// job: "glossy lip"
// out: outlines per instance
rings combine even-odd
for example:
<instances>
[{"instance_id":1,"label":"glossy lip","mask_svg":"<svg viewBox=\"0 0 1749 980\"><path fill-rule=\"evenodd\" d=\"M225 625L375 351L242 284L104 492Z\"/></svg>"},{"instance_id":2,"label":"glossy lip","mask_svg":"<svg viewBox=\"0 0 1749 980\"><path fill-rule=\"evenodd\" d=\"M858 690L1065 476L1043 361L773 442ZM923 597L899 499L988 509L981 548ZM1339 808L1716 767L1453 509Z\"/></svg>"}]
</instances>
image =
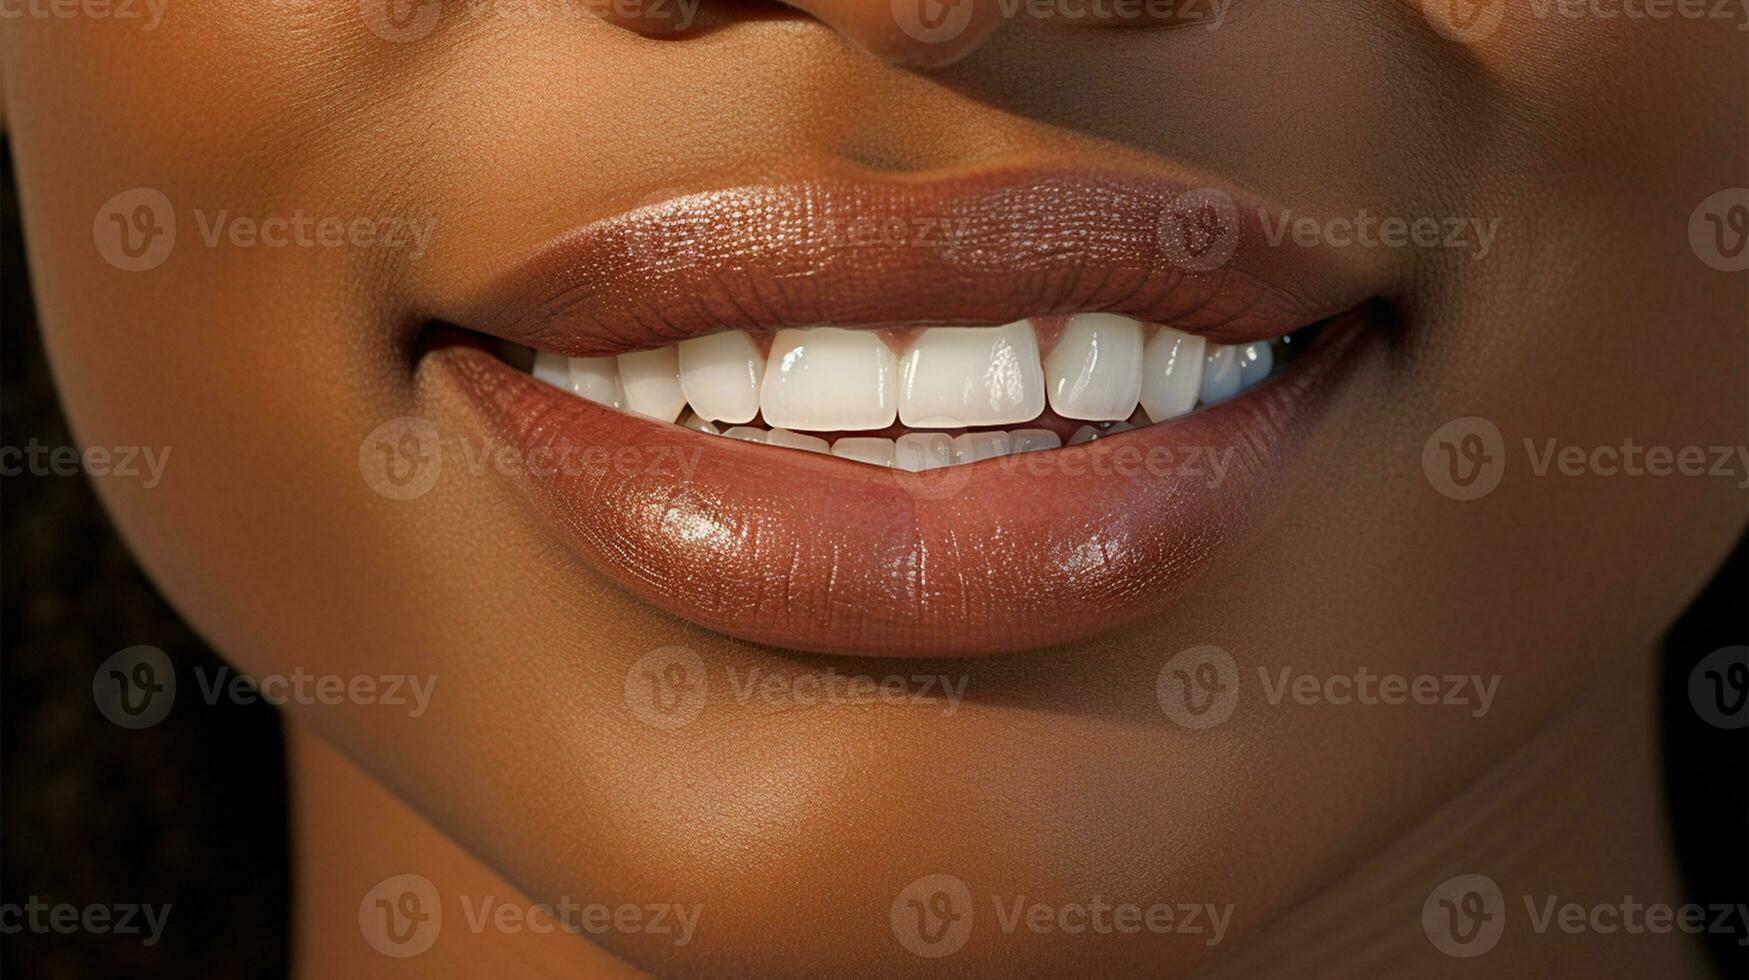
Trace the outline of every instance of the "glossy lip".
<instances>
[{"instance_id":1,"label":"glossy lip","mask_svg":"<svg viewBox=\"0 0 1749 980\"><path fill-rule=\"evenodd\" d=\"M719 190L673 198L593 223L561 236L454 307L431 311L434 318L541 350L572 356L601 356L671 344L689 337L730 329L761 331L810 326L1000 325L1026 318L1103 311L1174 326L1226 344L1269 339L1350 310L1374 294L1350 253L1268 244L1261 215L1284 213L1245 192L1179 179L1085 170L1049 169L984 172L931 178L865 180L847 177ZM1231 257L1204 270L1223 251L1196 252L1170 246L1192 221L1224 214L1207 241L1232 244ZM1232 203L1220 213L1196 205L1212 197Z\"/></svg>"},{"instance_id":2,"label":"glossy lip","mask_svg":"<svg viewBox=\"0 0 1749 980\"><path fill-rule=\"evenodd\" d=\"M703 434L626 415L542 384L471 344L438 347L426 359L440 382L460 386L492 437L534 459L570 461L529 471L518 481L540 510L593 566L659 608L717 631L759 643L812 652L898 656L979 655L1076 643L1143 615L1178 594L1251 519L1288 458L1302 445L1369 336L1362 313L1339 316L1287 371L1230 402L1084 445L913 474ZM818 324L994 323L1078 310L1109 310L1234 342L1278 336L1354 307L1369 293L1355 278L1309 250L1268 248L1244 227L1254 209L1238 206L1239 238L1233 258L1214 272L1192 273L1162 260L1158 218L1183 185L1137 177L1053 172L731 190L676 200L586 226L504 276L490 292L444 320L543 350L588 357L655 346L710 331ZM869 216L920 225L924 218L960 223L953 248L887 244L851 246L821 236L820 223ZM1218 483L1212 471L1216 455L1226 462Z\"/></svg>"}]
</instances>

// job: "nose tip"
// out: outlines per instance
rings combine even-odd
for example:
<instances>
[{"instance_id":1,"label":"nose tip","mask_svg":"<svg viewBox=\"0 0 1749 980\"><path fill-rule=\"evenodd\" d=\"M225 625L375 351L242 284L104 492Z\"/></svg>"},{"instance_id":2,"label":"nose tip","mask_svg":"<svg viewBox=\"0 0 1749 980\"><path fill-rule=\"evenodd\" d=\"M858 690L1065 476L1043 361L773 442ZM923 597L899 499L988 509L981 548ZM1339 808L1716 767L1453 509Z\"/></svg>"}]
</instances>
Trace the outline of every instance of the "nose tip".
<instances>
[{"instance_id":1,"label":"nose tip","mask_svg":"<svg viewBox=\"0 0 1749 980\"><path fill-rule=\"evenodd\" d=\"M871 55L893 65L932 69L952 64L976 49L1003 21L1001 0L785 0L785 5L808 14ZM672 37L685 34L694 27L735 19L738 3L703 0L703 7L683 2L633 2L601 4L598 14L609 23L652 37Z\"/></svg>"}]
</instances>

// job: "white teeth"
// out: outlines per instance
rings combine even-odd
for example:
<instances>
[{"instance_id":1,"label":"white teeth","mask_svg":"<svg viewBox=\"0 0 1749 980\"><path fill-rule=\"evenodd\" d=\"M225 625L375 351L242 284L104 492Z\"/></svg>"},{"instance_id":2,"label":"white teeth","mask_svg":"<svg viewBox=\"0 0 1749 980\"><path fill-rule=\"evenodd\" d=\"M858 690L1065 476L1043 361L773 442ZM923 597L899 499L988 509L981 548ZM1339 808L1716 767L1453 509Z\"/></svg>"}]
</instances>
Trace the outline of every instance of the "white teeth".
<instances>
[{"instance_id":1,"label":"white teeth","mask_svg":"<svg viewBox=\"0 0 1749 980\"><path fill-rule=\"evenodd\" d=\"M825 328L780 330L774 339L760 393L760 404L764 420L773 427L821 431L854 431L886 428L894 423L898 402L898 367L895 355L875 332Z\"/></svg>"},{"instance_id":2,"label":"white teeth","mask_svg":"<svg viewBox=\"0 0 1749 980\"><path fill-rule=\"evenodd\" d=\"M957 466L1007 455L1010 451L1011 439L1008 433L999 431L960 434L953 439L954 462Z\"/></svg>"},{"instance_id":3,"label":"white teeth","mask_svg":"<svg viewBox=\"0 0 1749 980\"><path fill-rule=\"evenodd\" d=\"M1273 368L1273 350L1269 341L1244 345L1240 348L1238 356L1240 364L1242 389L1248 389L1266 379Z\"/></svg>"},{"instance_id":4,"label":"white teeth","mask_svg":"<svg viewBox=\"0 0 1749 980\"><path fill-rule=\"evenodd\" d=\"M664 422L674 422L687 401L680 387L677 349L673 346L618 355L619 379L623 388L626 408L633 413Z\"/></svg>"},{"instance_id":5,"label":"white teeth","mask_svg":"<svg viewBox=\"0 0 1749 980\"><path fill-rule=\"evenodd\" d=\"M536 378L580 396L588 400L617 409L625 408L616 359L612 357L592 358L570 358L546 352L536 352L532 371Z\"/></svg>"},{"instance_id":6,"label":"white teeth","mask_svg":"<svg viewBox=\"0 0 1749 980\"><path fill-rule=\"evenodd\" d=\"M751 421L760 412L759 389L765 374L765 359L750 336L741 330L685 340L678 345L680 384L687 402L700 417L707 420L739 424Z\"/></svg>"},{"instance_id":7,"label":"white teeth","mask_svg":"<svg viewBox=\"0 0 1749 980\"><path fill-rule=\"evenodd\" d=\"M533 363L532 374L536 379L568 391L572 390L568 360L565 356L544 352L536 352Z\"/></svg>"},{"instance_id":8,"label":"white teeth","mask_svg":"<svg viewBox=\"0 0 1749 980\"><path fill-rule=\"evenodd\" d=\"M682 419L680 423L682 427L713 435L722 434L717 426L701 418L696 413L688 412Z\"/></svg>"},{"instance_id":9,"label":"white teeth","mask_svg":"<svg viewBox=\"0 0 1749 980\"><path fill-rule=\"evenodd\" d=\"M1058 448L1062 445L1062 439L1054 432L1043 429L1027 429L1010 432L1010 455Z\"/></svg>"},{"instance_id":10,"label":"white teeth","mask_svg":"<svg viewBox=\"0 0 1749 980\"><path fill-rule=\"evenodd\" d=\"M765 441L770 445L825 454L830 452L830 445L827 440L782 429L771 429Z\"/></svg>"},{"instance_id":11,"label":"white teeth","mask_svg":"<svg viewBox=\"0 0 1749 980\"><path fill-rule=\"evenodd\" d=\"M1126 419L1135 411L1142 388L1144 350L1140 323L1128 318L1104 313L1071 316L1044 367L1051 409L1062 417L1081 420L1110 421Z\"/></svg>"},{"instance_id":12,"label":"white teeth","mask_svg":"<svg viewBox=\"0 0 1749 980\"><path fill-rule=\"evenodd\" d=\"M506 358L511 364L532 364L533 378L598 403L708 434L830 455L871 465L917 471L1060 447L1064 439L1045 427L967 432L911 432L894 439L848 436L832 441L808 434L888 429L897 421L914 428L962 429L1012 425L1039 417L1047 401L1058 417L1089 422L1073 432L1066 445L1079 445L1226 401L1270 377L1276 363L1273 341L1223 346L1170 327L1149 327L1115 314L1093 313L1070 316L1050 357L1040 362L1036 336L1030 320L995 328L925 327L902 360L875 331L828 327L779 330L765 358L749 333L733 331L682 341L680 345L607 357L578 358L522 349L532 359Z\"/></svg>"},{"instance_id":13,"label":"white teeth","mask_svg":"<svg viewBox=\"0 0 1749 980\"><path fill-rule=\"evenodd\" d=\"M1147 345L1144 357L1144 378L1140 398L1142 406L1150 420L1159 422L1185 414L1193 409L1199 396L1206 343L1205 339L1170 327L1161 327Z\"/></svg>"},{"instance_id":14,"label":"white teeth","mask_svg":"<svg viewBox=\"0 0 1749 980\"><path fill-rule=\"evenodd\" d=\"M1241 389L1241 372L1237 347L1226 345L1210 345L1205 355L1202 374L1200 396L1202 403L1210 405L1219 404L1237 395Z\"/></svg>"},{"instance_id":15,"label":"white teeth","mask_svg":"<svg viewBox=\"0 0 1749 980\"><path fill-rule=\"evenodd\" d=\"M620 377L617 358L611 357L592 358L568 358L572 391L588 400L622 410L626 408L626 400Z\"/></svg>"},{"instance_id":16,"label":"white teeth","mask_svg":"<svg viewBox=\"0 0 1749 980\"><path fill-rule=\"evenodd\" d=\"M1024 422L1036 418L1045 408L1045 385L1034 332L1028 320L997 328L933 328L923 331L901 364L900 418L907 427L954 428Z\"/></svg>"},{"instance_id":17,"label":"white teeth","mask_svg":"<svg viewBox=\"0 0 1749 980\"><path fill-rule=\"evenodd\" d=\"M953 465L954 459L953 438L944 433L910 433L896 439L894 464L897 469L915 472Z\"/></svg>"},{"instance_id":18,"label":"white teeth","mask_svg":"<svg viewBox=\"0 0 1749 980\"><path fill-rule=\"evenodd\" d=\"M876 466L889 467L894 466L895 450L894 440L874 437L844 437L832 444L832 455Z\"/></svg>"}]
</instances>

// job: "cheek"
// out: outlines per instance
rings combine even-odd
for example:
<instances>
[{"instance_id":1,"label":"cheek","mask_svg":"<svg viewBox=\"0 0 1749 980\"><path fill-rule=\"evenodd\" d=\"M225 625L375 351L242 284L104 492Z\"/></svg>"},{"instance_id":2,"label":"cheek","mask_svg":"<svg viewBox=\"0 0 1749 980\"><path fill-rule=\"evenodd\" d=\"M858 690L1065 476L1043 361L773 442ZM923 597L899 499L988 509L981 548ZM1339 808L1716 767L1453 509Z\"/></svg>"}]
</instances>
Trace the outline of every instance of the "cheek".
<instances>
[{"instance_id":1,"label":"cheek","mask_svg":"<svg viewBox=\"0 0 1749 980\"><path fill-rule=\"evenodd\" d=\"M313 544L308 528L334 525L321 503L351 491L336 446L357 445L351 419L380 413L380 370L388 333L370 328L384 318L380 299L358 286L383 259L382 249L270 245L295 232L295 215L394 218L367 182L337 178L317 164L337 143L325 127L345 100L365 97L380 81L362 62L352 5L207 3L171 4L155 26L117 21L27 21L9 27L6 50L8 106L36 300L61 399L79 442L89 446L150 447L170 454L162 482L148 489L137 480L98 478L96 484L129 543L203 629L224 631L234 612L218 596L285 594L271 570Z\"/></svg>"}]
</instances>

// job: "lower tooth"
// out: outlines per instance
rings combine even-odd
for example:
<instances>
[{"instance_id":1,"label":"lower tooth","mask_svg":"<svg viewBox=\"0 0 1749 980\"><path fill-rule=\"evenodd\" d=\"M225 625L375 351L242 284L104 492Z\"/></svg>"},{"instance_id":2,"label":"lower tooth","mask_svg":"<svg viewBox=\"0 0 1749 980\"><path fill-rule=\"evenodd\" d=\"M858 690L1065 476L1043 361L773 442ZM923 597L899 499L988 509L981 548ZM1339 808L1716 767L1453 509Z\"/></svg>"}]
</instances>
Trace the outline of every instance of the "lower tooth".
<instances>
[{"instance_id":1,"label":"lower tooth","mask_svg":"<svg viewBox=\"0 0 1749 980\"><path fill-rule=\"evenodd\" d=\"M714 424L699 417L696 413L688 412L682 419L680 423L682 427L709 434L716 435L721 434L719 428Z\"/></svg>"},{"instance_id":2,"label":"lower tooth","mask_svg":"<svg viewBox=\"0 0 1749 980\"><path fill-rule=\"evenodd\" d=\"M954 458L953 438L943 433L912 433L899 437L895 442L895 467L906 471L917 472L952 465Z\"/></svg>"},{"instance_id":3,"label":"lower tooth","mask_svg":"<svg viewBox=\"0 0 1749 980\"><path fill-rule=\"evenodd\" d=\"M1058 448L1063 445L1061 438L1054 432L1044 429L1028 429L1011 432L1009 454L1017 454Z\"/></svg>"},{"instance_id":4,"label":"lower tooth","mask_svg":"<svg viewBox=\"0 0 1749 980\"><path fill-rule=\"evenodd\" d=\"M832 444L832 455L876 466L893 467L895 458L895 440L875 437L844 437Z\"/></svg>"},{"instance_id":5,"label":"lower tooth","mask_svg":"<svg viewBox=\"0 0 1749 980\"><path fill-rule=\"evenodd\" d=\"M1010 436L1006 431L964 433L953 439L953 458L955 464L967 464L1006 455L1010 452Z\"/></svg>"},{"instance_id":6,"label":"lower tooth","mask_svg":"<svg viewBox=\"0 0 1749 980\"><path fill-rule=\"evenodd\" d=\"M1091 426L1082 426L1073 433L1068 443L1070 447L1090 442L1099 438L1100 433Z\"/></svg>"},{"instance_id":7,"label":"lower tooth","mask_svg":"<svg viewBox=\"0 0 1749 980\"><path fill-rule=\"evenodd\" d=\"M759 428L746 426L737 426L729 429L722 434L728 437L751 442L762 443L767 442L767 431Z\"/></svg>"},{"instance_id":8,"label":"lower tooth","mask_svg":"<svg viewBox=\"0 0 1749 980\"><path fill-rule=\"evenodd\" d=\"M769 445L820 453L829 453L831 448L827 440L782 429L771 429L765 440Z\"/></svg>"}]
</instances>

